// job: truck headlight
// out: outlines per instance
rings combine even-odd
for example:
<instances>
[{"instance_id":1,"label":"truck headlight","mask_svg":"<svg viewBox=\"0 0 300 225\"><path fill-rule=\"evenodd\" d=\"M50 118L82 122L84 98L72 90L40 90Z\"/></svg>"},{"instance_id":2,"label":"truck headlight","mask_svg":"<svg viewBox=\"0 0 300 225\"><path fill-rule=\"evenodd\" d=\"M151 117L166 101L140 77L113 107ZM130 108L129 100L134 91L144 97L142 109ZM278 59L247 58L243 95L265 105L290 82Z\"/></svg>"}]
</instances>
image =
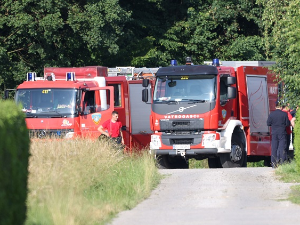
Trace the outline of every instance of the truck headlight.
<instances>
[{"instance_id":1,"label":"truck headlight","mask_svg":"<svg viewBox=\"0 0 300 225\"><path fill-rule=\"evenodd\" d=\"M158 135L151 135L150 149L159 149L161 146L160 136Z\"/></svg>"},{"instance_id":2,"label":"truck headlight","mask_svg":"<svg viewBox=\"0 0 300 225\"><path fill-rule=\"evenodd\" d=\"M73 138L74 134L74 132L70 132L66 133L66 134L65 138L68 139L69 139Z\"/></svg>"},{"instance_id":3,"label":"truck headlight","mask_svg":"<svg viewBox=\"0 0 300 225\"><path fill-rule=\"evenodd\" d=\"M202 146L204 146L206 148L215 148L216 146L216 134L203 134L202 142Z\"/></svg>"}]
</instances>

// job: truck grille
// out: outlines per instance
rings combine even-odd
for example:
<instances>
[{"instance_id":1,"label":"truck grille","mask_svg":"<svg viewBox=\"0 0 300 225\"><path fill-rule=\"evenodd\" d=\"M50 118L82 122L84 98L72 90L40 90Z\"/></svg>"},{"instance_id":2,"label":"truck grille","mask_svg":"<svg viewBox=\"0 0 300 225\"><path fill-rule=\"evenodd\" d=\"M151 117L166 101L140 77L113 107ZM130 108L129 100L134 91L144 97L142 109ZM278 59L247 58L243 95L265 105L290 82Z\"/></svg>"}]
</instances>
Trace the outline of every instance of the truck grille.
<instances>
[{"instance_id":1,"label":"truck grille","mask_svg":"<svg viewBox=\"0 0 300 225\"><path fill-rule=\"evenodd\" d=\"M29 134L30 138L52 138L50 137L59 138L64 138L68 132L72 132L75 130L71 129L65 129L61 130L57 129L46 130L42 129L36 129L34 130L29 130Z\"/></svg>"},{"instance_id":2,"label":"truck grille","mask_svg":"<svg viewBox=\"0 0 300 225\"><path fill-rule=\"evenodd\" d=\"M176 144L193 144L194 141L193 138L188 138L190 139L172 139L170 140L171 144L171 145Z\"/></svg>"},{"instance_id":3,"label":"truck grille","mask_svg":"<svg viewBox=\"0 0 300 225\"><path fill-rule=\"evenodd\" d=\"M190 144L191 146L194 145L200 144L202 140L202 134L195 134L179 135L178 133L176 134L162 134L161 139L161 140L164 145L171 146L177 144Z\"/></svg>"},{"instance_id":4,"label":"truck grille","mask_svg":"<svg viewBox=\"0 0 300 225\"><path fill-rule=\"evenodd\" d=\"M176 119L160 120L160 129L163 131L187 131L202 130L204 127L204 119L200 118L201 119Z\"/></svg>"}]
</instances>

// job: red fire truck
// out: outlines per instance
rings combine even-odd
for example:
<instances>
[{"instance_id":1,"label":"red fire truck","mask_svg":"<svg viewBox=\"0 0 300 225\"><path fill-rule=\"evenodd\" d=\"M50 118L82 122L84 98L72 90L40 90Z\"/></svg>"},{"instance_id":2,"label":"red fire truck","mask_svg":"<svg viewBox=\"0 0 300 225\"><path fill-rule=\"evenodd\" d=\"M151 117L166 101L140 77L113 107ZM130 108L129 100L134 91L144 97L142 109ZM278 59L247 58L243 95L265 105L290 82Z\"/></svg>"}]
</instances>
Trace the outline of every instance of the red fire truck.
<instances>
[{"instance_id":1,"label":"red fire truck","mask_svg":"<svg viewBox=\"0 0 300 225\"><path fill-rule=\"evenodd\" d=\"M18 86L16 90L15 99L17 103L22 103L24 113L26 113L26 123L32 137L39 138L53 136L65 138L84 137L97 138L100 134L97 129L103 122L111 118L111 114L113 110L119 112L119 119L123 125L123 133L125 144L129 149L145 147L149 145L151 131L149 126L150 106L145 106L141 99L140 94L143 88L141 84L142 80L140 78L146 69L130 68L114 68L110 69L106 67L96 66L90 66L86 67L66 67L59 68L54 67L44 68L44 76L39 78L35 72L27 73L27 80Z\"/></svg>"},{"instance_id":2,"label":"red fire truck","mask_svg":"<svg viewBox=\"0 0 300 225\"><path fill-rule=\"evenodd\" d=\"M165 67L159 68L154 84L147 79L142 80L145 88L142 92L143 102L151 102L150 126L152 131L150 146L151 153L155 155L160 168L188 168L188 159L193 158L200 160L208 158L209 167L215 168L246 167L247 161L256 161L265 160L266 165L270 164L271 147L270 130L266 123L270 111L275 110L275 103L278 97L278 84L274 81L275 77L267 67L274 64L274 62L260 61L223 61L221 66L218 59L213 60L213 65L194 65L188 56L186 65ZM152 99L148 100L148 91L149 83L152 83Z\"/></svg>"}]
</instances>

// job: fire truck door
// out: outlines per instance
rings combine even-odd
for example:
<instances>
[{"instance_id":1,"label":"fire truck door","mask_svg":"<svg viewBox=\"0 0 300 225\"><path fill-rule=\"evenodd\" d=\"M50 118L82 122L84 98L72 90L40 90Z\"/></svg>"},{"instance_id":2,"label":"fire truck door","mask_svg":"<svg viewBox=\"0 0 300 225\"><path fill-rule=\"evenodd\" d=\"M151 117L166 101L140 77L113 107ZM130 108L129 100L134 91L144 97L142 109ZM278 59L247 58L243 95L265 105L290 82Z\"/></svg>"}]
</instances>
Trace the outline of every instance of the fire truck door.
<instances>
[{"instance_id":1,"label":"fire truck door","mask_svg":"<svg viewBox=\"0 0 300 225\"><path fill-rule=\"evenodd\" d=\"M266 122L268 117L269 111L268 99L267 78L266 76L247 75L247 91L249 107L249 112L250 132L253 133L261 133L261 134L270 132Z\"/></svg>"},{"instance_id":2,"label":"fire truck door","mask_svg":"<svg viewBox=\"0 0 300 225\"><path fill-rule=\"evenodd\" d=\"M113 87L99 87L95 88L89 88L83 93L81 106L82 110L80 117L80 129L82 137L90 137L95 138L100 135L98 128L102 123L111 118L111 114L114 109L114 98ZM107 92L106 90L110 91L110 99L106 103L107 98ZM105 106L103 102L106 102ZM101 101L100 103L100 99L102 99Z\"/></svg>"}]
</instances>

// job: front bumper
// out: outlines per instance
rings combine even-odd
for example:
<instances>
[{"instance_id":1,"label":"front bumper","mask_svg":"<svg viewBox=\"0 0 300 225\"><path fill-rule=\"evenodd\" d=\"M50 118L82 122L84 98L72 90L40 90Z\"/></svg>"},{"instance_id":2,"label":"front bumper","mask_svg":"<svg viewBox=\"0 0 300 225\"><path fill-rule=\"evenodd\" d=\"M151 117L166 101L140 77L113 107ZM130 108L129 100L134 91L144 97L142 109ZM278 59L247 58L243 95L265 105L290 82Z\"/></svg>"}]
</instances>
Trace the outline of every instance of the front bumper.
<instances>
[{"instance_id":1,"label":"front bumper","mask_svg":"<svg viewBox=\"0 0 300 225\"><path fill-rule=\"evenodd\" d=\"M216 154L218 153L218 149L216 148L205 148L201 149L196 149L182 150L178 150L160 149L151 149L150 152L151 154L160 155L168 155L175 156L179 155L181 156L188 155L192 156L206 154Z\"/></svg>"}]
</instances>

